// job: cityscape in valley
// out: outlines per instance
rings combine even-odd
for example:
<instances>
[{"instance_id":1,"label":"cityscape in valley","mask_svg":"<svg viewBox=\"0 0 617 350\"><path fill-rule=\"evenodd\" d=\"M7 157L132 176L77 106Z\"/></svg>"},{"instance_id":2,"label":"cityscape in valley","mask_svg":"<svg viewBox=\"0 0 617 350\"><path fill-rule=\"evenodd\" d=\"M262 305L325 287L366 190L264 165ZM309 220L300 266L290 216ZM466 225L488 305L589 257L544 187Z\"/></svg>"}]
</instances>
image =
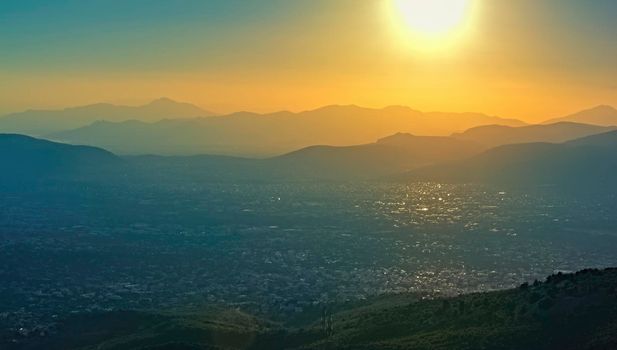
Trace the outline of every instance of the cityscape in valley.
<instances>
[{"instance_id":1,"label":"cityscape in valley","mask_svg":"<svg viewBox=\"0 0 617 350\"><path fill-rule=\"evenodd\" d=\"M134 2L50 2L29 1L0 3L0 25L10 29L0 44L13 50L0 60L0 73L7 76L0 89L0 349L613 349L617 347L617 120L615 87L617 46L613 2L601 0L588 4L551 0L498 5L479 0L375 0L356 7L349 1L317 1L242 3L238 1ZM512 52L484 32L497 19L533 26L537 35L530 42L528 29L496 29L494 35L512 39ZM564 64L552 65L540 46L569 24L577 34L553 42ZM528 94L505 83L515 72L527 76ZM404 43L395 50L378 44L380 34ZM542 22L541 9L556 11L551 25ZM319 48L333 57L323 61L306 50ZM578 84L576 89L554 85L560 78ZM369 32L386 17L388 30ZM335 38L320 26L328 24L340 32ZM384 56L378 62L374 55L379 46ZM479 53L496 52L490 61ZM490 113L472 112L484 105ZM579 37L595 38L580 44Z\"/></svg>"}]
</instances>

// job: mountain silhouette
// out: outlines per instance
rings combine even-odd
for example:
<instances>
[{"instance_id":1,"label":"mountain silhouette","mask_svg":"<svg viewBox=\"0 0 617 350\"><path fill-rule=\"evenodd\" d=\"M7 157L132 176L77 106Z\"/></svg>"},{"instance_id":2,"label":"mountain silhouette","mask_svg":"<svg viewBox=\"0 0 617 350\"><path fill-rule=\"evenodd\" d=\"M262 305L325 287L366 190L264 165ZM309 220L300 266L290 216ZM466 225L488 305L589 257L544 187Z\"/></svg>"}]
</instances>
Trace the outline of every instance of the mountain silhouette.
<instances>
[{"instance_id":1,"label":"mountain silhouette","mask_svg":"<svg viewBox=\"0 0 617 350\"><path fill-rule=\"evenodd\" d=\"M458 133L451 135L455 138L472 141L490 147L492 147L509 144L523 143L542 142L559 143L587 136L606 132L617 129L617 127L609 127L569 122L558 122L558 123L543 125L533 125L518 127L512 127L497 125L493 125L481 126L469 129L462 133Z\"/></svg>"},{"instance_id":2,"label":"mountain silhouette","mask_svg":"<svg viewBox=\"0 0 617 350\"><path fill-rule=\"evenodd\" d=\"M160 98L142 106L121 106L103 103L77 107L68 108L61 110L29 110L0 117L0 132L24 134L34 136L41 136L66 130L78 128L100 120L119 122L129 120L138 120L148 122L153 122L168 118L190 118L212 116L211 112L203 110L196 106L186 103L179 103L167 98Z\"/></svg>"},{"instance_id":3,"label":"mountain silhouette","mask_svg":"<svg viewBox=\"0 0 617 350\"><path fill-rule=\"evenodd\" d=\"M376 179L382 177L394 176L398 179L428 181L495 183L518 185L566 185L580 188L597 187L615 187L614 174L617 170L617 130L561 143L531 143L504 145L489 149L474 142L448 137L429 137L398 133L372 143L354 146L312 146L271 158L254 159L225 156L141 156L120 158L109 152L95 147L67 145L15 134L0 134L0 161L9 165L0 177L6 181L40 179L44 180L96 178L104 178L103 174L111 174L110 179L114 179L128 168L121 167L130 163L132 175L141 176L140 181L161 177L178 181L184 177L204 181L269 181L326 180L343 181Z\"/></svg>"},{"instance_id":4,"label":"mountain silhouette","mask_svg":"<svg viewBox=\"0 0 617 350\"><path fill-rule=\"evenodd\" d=\"M567 142L567 145L573 146L588 147L592 147L597 148L601 150L606 148L607 149L613 148L613 150L617 150L617 132L608 132L596 135L589 136Z\"/></svg>"},{"instance_id":5,"label":"mountain silhouette","mask_svg":"<svg viewBox=\"0 0 617 350\"><path fill-rule=\"evenodd\" d=\"M102 170L117 170L123 164L122 160L108 151L88 146L78 146L62 144L34 138L28 136L13 134L0 134L0 163L5 165L0 173L0 184L7 185L18 183L28 183L32 181L65 180L77 179L90 176L103 176Z\"/></svg>"},{"instance_id":6,"label":"mountain silhouette","mask_svg":"<svg viewBox=\"0 0 617 350\"><path fill-rule=\"evenodd\" d=\"M368 179L412 169L425 165L465 158L480 152L483 148L472 142L445 137L415 136L408 134L400 133L381 139L374 143L354 146L337 147L333 146L312 146L277 157L268 160L269 166L273 168L286 169L292 177L308 177L318 179L356 179L361 178Z\"/></svg>"},{"instance_id":7,"label":"mountain silhouette","mask_svg":"<svg viewBox=\"0 0 617 350\"><path fill-rule=\"evenodd\" d=\"M615 174L617 170L617 130L611 132L595 135L558 144L548 143L534 143L507 145L494 148L466 160L427 167L411 171L400 178L408 180L493 183L519 185L534 185L562 186L569 189L576 190L616 188Z\"/></svg>"},{"instance_id":8,"label":"mountain silhouette","mask_svg":"<svg viewBox=\"0 0 617 350\"><path fill-rule=\"evenodd\" d=\"M566 121L567 122L572 122L606 126L617 126L617 109L611 106L605 105L601 105L588 109L563 117L551 119L544 122L544 124L549 124Z\"/></svg>"},{"instance_id":9,"label":"mountain silhouette","mask_svg":"<svg viewBox=\"0 0 617 350\"><path fill-rule=\"evenodd\" d=\"M461 159L480 153L484 148L471 142L447 137L436 137L414 136L407 134L396 134L373 143L353 146L311 146L279 156L261 159L240 158L236 157L204 155L196 156L135 156L126 158L147 177L166 177L172 179L187 177L204 181L338 181L367 180L398 173L430 164Z\"/></svg>"},{"instance_id":10,"label":"mountain silhouette","mask_svg":"<svg viewBox=\"0 0 617 350\"><path fill-rule=\"evenodd\" d=\"M424 113L405 107L389 107L381 109L373 109L354 106L329 106L298 113L280 112L262 115L248 112L239 112L224 116L181 120L165 120L154 123L132 122L116 123L97 123L74 130L48 135L51 139L74 144L88 144L104 148L119 154L144 154L179 155L212 154L261 157L278 155L314 145L344 146L367 144L385 136L400 132L422 136L431 135L449 135L476 126L488 124L499 124L511 126L523 126L524 122L472 113Z\"/></svg>"}]
</instances>

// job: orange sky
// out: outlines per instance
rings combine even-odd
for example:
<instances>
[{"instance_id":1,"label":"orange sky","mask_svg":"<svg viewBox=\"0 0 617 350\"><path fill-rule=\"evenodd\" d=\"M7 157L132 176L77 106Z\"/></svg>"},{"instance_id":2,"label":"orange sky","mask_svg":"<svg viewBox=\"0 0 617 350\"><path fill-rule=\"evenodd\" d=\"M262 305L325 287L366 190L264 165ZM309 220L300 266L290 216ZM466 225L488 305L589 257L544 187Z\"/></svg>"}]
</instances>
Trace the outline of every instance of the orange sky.
<instances>
[{"instance_id":1,"label":"orange sky","mask_svg":"<svg viewBox=\"0 0 617 350\"><path fill-rule=\"evenodd\" d=\"M271 0L249 5L236 1L226 3L189 1L170 10L156 5L144 13L135 11L125 4L121 12L110 4L105 8L81 8L78 2L61 1L60 9L8 8L0 18L0 23L12 30L0 40L9 53L0 58L0 113L32 108L54 108L98 102L138 104L160 96L191 102L218 112L242 110L271 111L284 109L298 111L329 104L355 104L371 107L399 104L426 111L474 111L532 121L543 120L600 104L617 104L617 26L606 13L617 9L612 1L578 2L574 0L523 0L512 2L477 0L465 34L447 45L435 41L436 50L425 50L411 39L393 30L393 14L388 11L388 0L358 1L304 1L288 2ZM82 19L64 18L68 9L83 12Z\"/></svg>"}]
</instances>

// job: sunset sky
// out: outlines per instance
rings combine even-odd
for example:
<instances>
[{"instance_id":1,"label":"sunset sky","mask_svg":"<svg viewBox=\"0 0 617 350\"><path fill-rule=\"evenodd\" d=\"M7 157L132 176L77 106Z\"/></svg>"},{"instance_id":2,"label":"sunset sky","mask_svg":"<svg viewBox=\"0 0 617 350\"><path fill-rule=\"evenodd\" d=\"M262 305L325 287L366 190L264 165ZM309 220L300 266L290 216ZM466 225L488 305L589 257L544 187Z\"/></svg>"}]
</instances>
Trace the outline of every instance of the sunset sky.
<instances>
[{"instance_id":1,"label":"sunset sky","mask_svg":"<svg viewBox=\"0 0 617 350\"><path fill-rule=\"evenodd\" d=\"M249 110L264 112L284 109L297 111L329 104L356 104L375 108L396 104L427 111L475 111L533 121L546 119L600 104L617 105L617 4L616 0L470 0L463 23L443 36L421 38L403 23L394 0L231 0L215 1L193 0L59 0L53 1L5 0L0 2L0 114L31 108L53 108L105 101L123 104L139 104L160 96L191 102L218 112Z\"/></svg>"}]
</instances>

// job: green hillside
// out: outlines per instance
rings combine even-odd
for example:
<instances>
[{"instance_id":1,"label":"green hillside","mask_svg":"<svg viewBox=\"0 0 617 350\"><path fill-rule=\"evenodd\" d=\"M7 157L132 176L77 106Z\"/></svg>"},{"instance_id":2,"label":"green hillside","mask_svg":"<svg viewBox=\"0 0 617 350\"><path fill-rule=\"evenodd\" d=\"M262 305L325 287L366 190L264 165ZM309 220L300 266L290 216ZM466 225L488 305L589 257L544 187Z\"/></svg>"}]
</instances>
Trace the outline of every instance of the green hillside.
<instances>
[{"instance_id":1,"label":"green hillside","mask_svg":"<svg viewBox=\"0 0 617 350\"><path fill-rule=\"evenodd\" d=\"M213 309L197 313L172 312L160 313L128 311L74 316L61 322L54 334L45 337L37 336L26 339L14 339L11 348L20 349L44 348L49 349L613 349L617 347L617 269L579 271L575 274L558 274L548 277L546 281L523 285L516 289L424 301L413 295L384 296L357 306L332 306L335 311L303 328L289 328L245 314L237 310L217 311ZM8 334L2 339L9 343Z\"/></svg>"}]
</instances>

